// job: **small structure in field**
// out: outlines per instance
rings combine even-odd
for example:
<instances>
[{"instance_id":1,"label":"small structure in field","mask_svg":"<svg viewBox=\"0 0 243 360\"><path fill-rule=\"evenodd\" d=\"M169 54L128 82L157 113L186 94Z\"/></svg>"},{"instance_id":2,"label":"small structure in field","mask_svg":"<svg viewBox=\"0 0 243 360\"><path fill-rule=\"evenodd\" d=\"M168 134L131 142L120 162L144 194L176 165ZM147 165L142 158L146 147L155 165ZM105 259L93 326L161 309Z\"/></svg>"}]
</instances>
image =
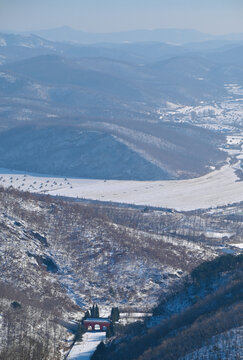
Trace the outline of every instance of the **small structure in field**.
<instances>
[{"instance_id":1,"label":"small structure in field","mask_svg":"<svg viewBox=\"0 0 243 360\"><path fill-rule=\"evenodd\" d=\"M89 331L105 331L110 327L111 323L111 321L107 318L88 318L84 320L83 319L83 324L86 330Z\"/></svg>"}]
</instances>

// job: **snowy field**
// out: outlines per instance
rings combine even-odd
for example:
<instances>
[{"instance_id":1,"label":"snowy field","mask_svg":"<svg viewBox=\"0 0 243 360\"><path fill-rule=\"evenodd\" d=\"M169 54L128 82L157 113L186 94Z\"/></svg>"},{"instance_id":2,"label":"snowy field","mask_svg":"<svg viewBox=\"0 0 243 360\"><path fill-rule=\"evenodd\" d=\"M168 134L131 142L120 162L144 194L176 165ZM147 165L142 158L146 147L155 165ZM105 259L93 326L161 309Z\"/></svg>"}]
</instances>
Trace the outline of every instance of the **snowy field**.
<instances>
[{"instance_id":1,"label":"snowy field","mask_svg":"<svg viewBox=\"0 0 243 360\"><path fill-rule=\"evenodd\" d=\"M132 181L77 179L73 179L38 176L16 173L6 170L0 169L0 185L7 187L11 186L20 190L46 194L105 201L124 203L148 206L173 208L177 210L191 210L201 208L215 207L243 201L243 181L239 181L235 172L239 164L232 166L228 164L219 169L201 177L187 180L163 181Z\"/></svg>"},{"instance_id":2,"label":"snowy field","mask_svg":"<svg viewBox=\"0 0 243 360\"><path fill-rule=\"evenodd\" d=\"M67 358L69 360L89 360L92 355L96 349L96 348L101 341L105 340L106 336L106 332L87 332L83 335L83 339L82 342L77 342L73 347Z\"/></svg>"},{"instance_id":3,"label":"snowy field","mask_svg":"<svg viewBox=\"0 0 243 360\"><path fill-rule=\"evenodd\" d=\"M221 206L236 203L243 201L243 181L238 178L236 171L240 171L240 167L243 156L243 132L235 135L227 136L227 144L233 146L237 145L239 149L227 149L230 156L232 151L238 162L232 165L230 162L218 170L214 170L210 173L200 177L186 180L148 181L101 180L91 179L78 179L31 174L4 169L0 169L0 186L9 187L11 186L19 190L47 194L51 195L102 201L155 207L172 208L181 211L191 210Z\"/></svg>"}]
</instances>

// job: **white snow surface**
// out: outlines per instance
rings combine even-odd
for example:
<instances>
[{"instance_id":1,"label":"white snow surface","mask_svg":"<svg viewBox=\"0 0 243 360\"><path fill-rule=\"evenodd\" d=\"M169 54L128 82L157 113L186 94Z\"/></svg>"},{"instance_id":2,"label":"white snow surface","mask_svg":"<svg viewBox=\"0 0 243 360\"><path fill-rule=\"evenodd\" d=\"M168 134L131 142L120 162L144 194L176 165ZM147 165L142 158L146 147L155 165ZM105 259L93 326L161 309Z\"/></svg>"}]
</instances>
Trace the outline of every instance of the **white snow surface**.
<instances>
[{"instance_id":1,"label":"white snow surface","mask_svg":"<svg viewBox=\"0 0 243 360\"><path fill-rule=\"evenodd\" d=\"M243 243L238 243L236 244L232 244L230 245L238 248L243 249Z\"/></svg>"},{"instance_id":2,"label":"white snow surface","mask_svg":"<svg viewBox=\"0 0 243 360\"><path fill-rule=\"evenodd\" d=\"M207 237L211 238L215 238L220 239L224 237L228 237L228 238L236 234L232 233L223 232L220 232L206 231L208 232L204 232L204 235Z\"/></svg>"},{"instance_id":3,"label":"white snow surface","mask_svg":"<svg viewBox=\"0 0 243 360\"><path fill-rule=\"evenodd\" d=\"M152 316L152 313L146 312L129 312L125 313L120 313L119 325L120 324L125 325L139 321L143 321L146 317L151 316Z\"/></svg>"},{"instance_id":4,"label":"white snow surface","mask_svg":"<svg viewBox=\"0 0 243 360\"><path fill-rule=\"evenodd\" d=\"M67 358L67 360L89 360L92 355L96 349L96 348L101 341L105 340L106 336L106 332L86 332L83 336L82 342L79 342L75 343L72 349Z\"/></svg>"},{"instance_id":5,"label":"white snow surface","mask_svg":"<svg viewBox=\"0 0 243 360\"><path fill-rule=\"evenodd\" d=\"M193 209L216 207L243 201L243 181L240 181L234 171L239 168L239 162L234 165L227 164L220 169L200 177L186 180L158 181L133 181L111 180L79 179L68 179L60 177L37 176L11 172L11 170L0 169L0 185L7 187L11 186L20 190L53 195L96 200L156 207L173 208L180 211L195 210Z\"/></svg>"},{"instance_id":6,"label":"white snow surface","mask_svg":"<svg viewBox=\"0 0 243 360\"><path fill-rule=\"evenodd\" d=\"M1 37L0 40L0 44L1 48L2 46L6 46L7 45L5 39Z\"/></svg>"},{"instance_id":7,"label":"white snow surface","mask_svg":"<svg viewBox=\"0 0 243 360\"><path fill-rule=\"evenodd\" d=\"M6 73L2 72L0 72L0 78L2 78L6 80L7 82L11 83L15 83L16 79L15 77Z\"/></svg>"}]
</instances>

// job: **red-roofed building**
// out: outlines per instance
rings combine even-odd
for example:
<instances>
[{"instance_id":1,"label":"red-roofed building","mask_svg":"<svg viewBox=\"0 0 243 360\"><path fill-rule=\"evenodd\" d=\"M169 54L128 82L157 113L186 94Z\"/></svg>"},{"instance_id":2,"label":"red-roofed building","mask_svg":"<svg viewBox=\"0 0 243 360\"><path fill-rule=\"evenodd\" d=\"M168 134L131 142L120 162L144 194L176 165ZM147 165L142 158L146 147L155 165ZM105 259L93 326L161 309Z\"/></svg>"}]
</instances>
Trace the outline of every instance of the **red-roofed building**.
<instances>
[{"instance_id":1,"label":"red-roofed building","mask_svg":"<svg viewBox=\"0 0 243 360\"><path fill-rule=\"evenodd\" d=\"M111 321L107 318L88 318L82 321L84 326L87 331L106 331L109 327L111 325Z\"/></svg>"}]
</instances>

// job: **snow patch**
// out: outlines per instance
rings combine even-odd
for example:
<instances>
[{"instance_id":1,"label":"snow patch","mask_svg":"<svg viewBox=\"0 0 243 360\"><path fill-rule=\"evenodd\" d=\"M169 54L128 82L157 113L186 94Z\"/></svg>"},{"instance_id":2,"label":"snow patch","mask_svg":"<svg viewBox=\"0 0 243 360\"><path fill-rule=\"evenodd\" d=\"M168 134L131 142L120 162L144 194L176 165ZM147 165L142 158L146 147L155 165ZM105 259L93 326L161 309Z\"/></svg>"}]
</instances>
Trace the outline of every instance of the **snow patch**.
<instances>
[{"instance_id":1,"label":"snow patch","mask_svg":"<svg viewBox=\"0 0 243 360\"><path fill-rule=\"evenodd\" d=\"M230 245L238 248L243 249L243 243L240 243L236 244L230 244Z\"/></svg>"},{"instance_id":2,"label":"snow patch","mask_svg":"<svg viewBox=\"0 0 243 360\"><path fill-rule=\"evenodd\" d=\"M16 82L16 78L13 76L3 72L0 72L0 78L2 78L6 80L8 80L6 81L10 83L14 83Z\"/></svg>"},{"instance_id":3,"label":"snow patch","mask_svg":"<svg viewBox=\"0 0 243 360\"><path fill-rule=\"evenodd\" d=\"M224 237L228 237L229 238L235 234L233 233L226 233L214 232L208 231L204 233L205 236L211 238L220 239Z\"/></svg>"},{"instance_id":4,"label":"snow patch","mask_svg":"<svg viewBox=\"0 0 243 360\"><path fill-rule=\"evenodd\" d=\"M72 349L67 358L67 360L89 360L92 355L101 341L104 341L106 337L106 333L104 332L87 332L83 335L82 342L79 342L75 343Z\"/></svg>"},{"instance_id":5,"label":"snow patch","mask_svg":"<svg viewBox=\"0 0 243 360\"><path fill-rule=\"evenodd\" d=\"M0 38L0 46L7 46L6 42L4 38Z\"/></svg>"}]
</instances>

